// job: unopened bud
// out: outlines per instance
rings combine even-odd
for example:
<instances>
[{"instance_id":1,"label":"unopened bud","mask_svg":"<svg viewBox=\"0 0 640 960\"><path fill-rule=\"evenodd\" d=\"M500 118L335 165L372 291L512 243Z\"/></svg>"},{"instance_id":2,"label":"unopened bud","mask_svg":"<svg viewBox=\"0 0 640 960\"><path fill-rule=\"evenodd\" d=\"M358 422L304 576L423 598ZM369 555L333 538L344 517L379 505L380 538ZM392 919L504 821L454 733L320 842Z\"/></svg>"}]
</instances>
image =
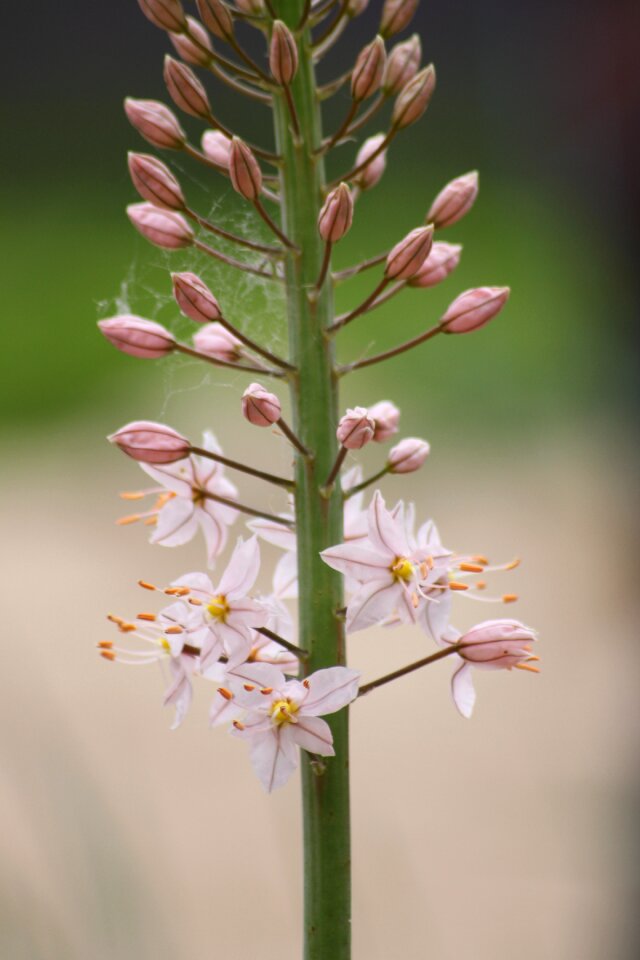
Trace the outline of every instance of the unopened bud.
<instances>
[{"instance_id":1,"label":"unopened bud","mask_svg":"<svg viewBox=\"0 0 640 960\"><path fill-rule=\"evenodd\" d=\"M188 66L167 55L164 62L164 79L169 93L176 105L190 115L200 118L209 119L211 115L211 109L205 89L193 72Z\"/></svg>"},{"instance_id":2,"label":"unopened bud","mask_svg":"<svg viewBox=\"0 0 640 960\"><path fill-rule=\"evenodd\" d=\"M186 140L186 135L172 111L162 103L150 100L136 100L132 98L126 98L124 106L127 117L132 125L149 143L160 148L182 149Z\"/></svg>"},{"instance_id":3,"label":"unopened bud","mask_svg":"<svg viewBox=\"0 0 640 960\"><path fill-rule=\"evenodd\" d=\"M172 273L173 291L174 297L182 313L197 323L206 324L218 320L221 316L220 304L207 286L198 276L191 272Z\"/></svg>"},{"instance_id":4,"label":"unopened bud","mask_svg":"<svg viewBox=\"0 0 640 960\"><path fill-rule=\"evenodd\" d=\"M384 442L396 433L397 434L400 415L400 410L392 403L388 401L382 401L375 404L367 410L369 418L373 420L375 431L372 439L376 442Z\"/></svg>"},{"instance_id":5,"label":"unopened bud","mask_svg":"<svg viewBox=\"0 0 640 960\"><path fill-rule=\"evenodd\" d=\"M351 191L346 183L342 183L328 194L319 215L318 224L320 235L325 242L335 243L344 237L352 225L354 204Z\"/></svg>"},{"instance_id":6,"label":"unopened bud","mask_svg":"<svg viewBox=\"0 0 640 960\"><path fill-rule=\"evenodd\" d=\"M202 25L190 15L186 17L188 33L170 33L169 38L178 54L188 63L207 67L211 59L210 55L212 48L209 35Z\"/></svg>"},{"instance_id":7,"label":"unopened bud","mask_svg":"<svg viewBox=\"0 0 640 960\"><path fill-rule=\"evenodd\" d=\"M179 183L167 166L154 156L129 152L128 157L128 165L133 185L141 196L156 206L171 210L181 210L185 208L185 200Z\"/></svg>"},{"instance_id":8,"label":"unopened bud","mask_svg":"<svg viewBox=\"0 0 640 960\"><path fill-rule=\"evenodd\" d=\"M381 150L360 172L353 180L363 191L373 188L379 182L383 175L386 167L386 150ZM356 166L363 164L377 151L386 138L385 134L381 133L368 138L363 144L358 152L356 159Z\"/></svg>"},{"instance_id":9,"label":"unopened bud","mask_svg":"<svg viewBox=\"0 0 640 960\"><path fill-rule=\"evenodd\" d=\"M142 11L145 15L153 24L162 29L174 32L179 32L184 28L185 22L185 14L180 0L137 0Z\"/></svg>"},{"instance_id":10,"label":"unopened bud","mask_svg":"<svg viewBox=\"0 0 640 960\"><path fill-rule=\"evenodd\" d=\"M195 349L199 352L213 358L227 362L236 362L242 357L242 344L234 335L218 322L213 322L205 325L195 333L192 339Z\"/></svg>"},{"instance_id":11,"label":"unopened bud","mask_svg":"<svg viewBox=\"0 0 640 960\"><path fill-rule=\"evenodd\" d=\"M264 14L265 8L264 0L236 0L236 5L240 11L248 15L254 15L258 16Z\"/></svg>"},{"instance_id":12,"label":"unopened bud","mask_svg":"<svg viewBox=\"0 0 640 960\"><path fill-rule=\"evenodd\" d=\"M466 333L474 331L484 326L500 312L508 300L510 293L510 287L482 287L466 291L459 295L450 305L442 318L441 323L444 327L443 332L449 334Z\"/></svg>"},{"instance_id":13,"label":"unopened bud","mask_svg":"<svg viewBox=\"0 0 640 960\"><path fill-rule=\"evenodd\" d=\"M351 18L357 17L365 11L369 4L369 0L348 0L346 7L346 14Z\"/></svg>"},{"instance_id":14,"label":"unopened bud","mask_svg":"<svg viewBox=\"0 0 640 960\"><path fill-rule=\"evenodd\" d=\"M430 64L414 76L412 80L405 86L398 96L394 104L391 121L393 129L402 129L416 122L425 112L432 98L435 88L436 77L434 65Z\"/></svg>"},{"instance_id":15,"label":"unopened bud","mask_svg":"<svg viewBox=\"0 0 640 960\"><path fill-rule=\"evenodd\" d=\"M411 38L394 46L388 57L382 83L383 92L388 96L397 95L413 78L416 74L420 65L422 54L421 42L418 34L414 34Z\"/></svg>"},{"instance_id":16,"label":"unopened bud","mask_svg":"<svg viewBox=\"0 0 640 960\"><path fill-rule=\"evenodd\" d=\"M194 237L193 231L181 215L175 212L161 209L150 203L129 204L126 211L133 226L147 239L152 243L164 249L176 249L192 245Z\"/></svg>"},{"instance_id":17,"label":"unopened bud","mask_svg":"<svg viewBox=\"0 0 640 960\"><path fill-rule=\"evenodd\" d=\"M538 640L535 631L516 620L496 620L483 621L475 626L460 638L458 652L461 657L475 666L491 669L510 669L518 664L536 658L531 656L530 644Z\"/></svg>"},{"instance_id":18,"label":"unopened bud","mask_svg":"<svg viewBox=\"0 0 640 960\"><path fill-rule=\"evenodd\" d=\"M124 426L108 437L108 441L115 444L125 453L134 459L146 463L167 464L186 458L190 453L190 442L176 431L164 424L148 421L134 421Z\"/></svg>"},{"instance_id":19,"label":"unopened bud","mask_svg":"<svg viewBox=\"0 0 640 960\"><path fill-rule=\"evenodd\" d=\"M360 449L374 438L375 430L375 424L364 407L357 407L353 409L348 409L345 415L340 419L336 433L338 441L347 449Z\"/></svg>"},{"instance_id":20,"label":"unopened bud","mask_svg":"<svg viewBox=\"0 0 640 960\"><path fill-rule=\"evenodd\" d=\"M429 455L430 449L429 443L419 438L405 438L390 450L387 463L389 468L389 472L396 474L403 474L417 471L423 464Z\"/></svg>"},{"instance_id":21,"label":"unopened bud","mask_svg":"<svg viewBox=\"0 0 640 960\"><path fill-rule=\"evenodd\" d=\"M208 130L203 133L201 141L203 151L209 160L228 171L231 148L231 139L219 130Z\"/></svg>"},{"instance_id":22,"label":"unopened bud","mask_svg":"<svg viewBox=\"0 0 640 960\"><path fill-rule=\"evenodd\" d=\"M380 27L380 33L384 36L391 36L400 32L406 27L413 17L418 5L419 0L385 0L382 13Z\"/></svg>"},{"instance_id":23,"label":"unopened bud","mask_svg":"<svg viewBox=\"0 0 640 960\"><path fill-rule=\"evenodd\" d=\"M410 286L418 288L428 288L436 285L445 279L459 264L462 249L461 245L438 241L433 243L430 253L417 274L408 281Z\"/></svg>"},{"instance_id":24,"label":"unopened bud","mask_svg":"<svg viewBox=\"0 0 640 960\"><path fill-rule=\"evenodd\" d=\"M281 416L281 405L278 397L257 383L251 383L242 396L242 412L245 418L254 426L267 427L277 422Z\"/></svg>"},{"instance_id":25,"label":"unopened bud","mask_svg":"<svg viewBox=\"0 0 640 960\"><path fill-rule=\"evenodd\" d=\"M122 315L98 321L98 327L107 340L119 350L131 356L142 358L155 359L166 355L174 350L176 341L172 334L160 324L132 315Z\"/></svg>"},{"instance_id":26,"label":"unopened bud","mask_svg":"<svg viewBox=\"0 0 640 960\"><path fill-rule=\"evenodd\" d=\"M426 218L426 222L432 223L438 229L452 225L461 219L472 208L478 193L478 174L475 170L451 181L442 189L433 202Z\"/></svg>"},{"instance_id":27,"label":"unopened bud","mask_svg":"<svg viewBox=\"0 0 640 960\"><path fill-rule=\"evenodd\" d=\"M233 19L227 7L219 0L196 0L198 9L203 22L210 32L221 39L226 40L232 37L234 32Z\"/></svg>"},{"instance_id":28,"label":"unopened bud","mask_svg":"<svg viewBox=\"0 0 640 960\"><path fill-rule=\"evenodd\" d=\"M298 69L298 52L295 39L289 28L279 19L274 21L269 51L269 63L272 74L279 84L287 86L291 83Z\"/></svg>"},{"instance_id":29,"label":"unopened bud","mask_svg":"<svg viewBox=\"0 0 640 960\"><path fill-rule=\"evenodd\" d=\"M351 75L351 94L354 101L359 102L364 100L373 95L381 87L386 61L386 53L383 39L378 35L374 40L363 49L358 56Z\"/></svg>"},{"instance_id":30,"label":"unopened bud","mask_svg":"<svg viewBox=\"0 0 640 960\"><path fill-rule=\"evenodd\" d=\"M239 137L233 136L231 143L229 162L229 173L233 188L246 199L253 202L259 197L262 189L262 174L259 164L250 148Z\"/></svg>"},{"instance_id":31,"label":"unopened bud","mask_svg":"<svg viewBox=\"0 0 640 960\"><path fill-rule=\"evenodd\" d=\"M385 275L389 280L409 280L420 270L431 250L433 239L433 226L429 226L414 229L402 240L392 248L386 260Z\"/></svg>"}]
</instances>

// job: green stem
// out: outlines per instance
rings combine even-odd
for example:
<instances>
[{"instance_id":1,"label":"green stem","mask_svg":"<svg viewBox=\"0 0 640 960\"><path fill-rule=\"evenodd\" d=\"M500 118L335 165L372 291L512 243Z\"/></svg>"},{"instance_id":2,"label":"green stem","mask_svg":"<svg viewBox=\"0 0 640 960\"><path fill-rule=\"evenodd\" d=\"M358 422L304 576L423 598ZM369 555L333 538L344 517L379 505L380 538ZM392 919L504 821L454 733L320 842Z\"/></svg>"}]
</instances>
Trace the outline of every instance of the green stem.
<instances>
[{"instance_id":1,"label":"green stem","mask_svg":"<svg viewBox=\"0 0 640 960\"><path fill-rule=\"evenodd\" d=\"M333 347L325 331L333 321L332 283L326 278L318 290L315 286L322 269L325 247L316 228L325 182L323 159L316 154L322 143L321 118L310 45L312 40L307 29L299 38L299 68L290 89L300 127L298 136L292 128L290 112L284 94L273 93L277 148L281 158L282 230L297 249L287 251L286 284L291 359L299 374L290 381L294 431L311 456L296 455L296 519L299 595L299 644L309 652L305 672L345 663L344 627L336 612L343 606L341 577L322 562L319 551L342 540L342 495L339 484L327 498L319 492L335 461L338 447L336 436L338 401ZM315 772L309 755L302 752L302 787L303 795L305 934L303 960L350 960L350 849L348 751L348 711L344 710L329 718L337 756L327 761L321 774ZM306 0L271 0L280 18L292 29L300 22Z\"/></svg>"}]
</instances>

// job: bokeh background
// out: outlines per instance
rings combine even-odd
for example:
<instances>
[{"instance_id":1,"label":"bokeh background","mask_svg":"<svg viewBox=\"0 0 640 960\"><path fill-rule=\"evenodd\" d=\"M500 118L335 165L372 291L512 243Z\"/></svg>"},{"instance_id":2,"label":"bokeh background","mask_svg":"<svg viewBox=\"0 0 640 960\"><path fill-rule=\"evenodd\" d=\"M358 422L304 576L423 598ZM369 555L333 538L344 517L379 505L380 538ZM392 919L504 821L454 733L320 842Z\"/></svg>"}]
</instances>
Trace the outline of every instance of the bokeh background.
<instances>
[{"instance_id":1,"label":"bokeh background","mask_svg":"<svg viewBox=\"0 0 640 960\"><path fill-rule=\"evenodd\" d=\"M480 675L476 716L465 723L450 703L446 662L370 696L354 712L354 928L356 960L520 957L524 960L625 960L638 950L638 726L634 492L637 485L635 328L637 324L637 5L633 2L424 2L414 23L438 72L439 88L426 118L396 145L383 184L360 202L353 231L336 252L341 267L384 249L419 222L439 188L459 172L481 169L481 198L470 216L446 233L466 249L455 277L432 292L411 292L354 325L341 342L345 359L418 332L462 289L485 283L509 283L514 291L506 313L477 336L442 338L391 364L350 377L343 404L393 398L403 409L402 433L428 437L433 455L419 476L385 483L387 498L413 497L421 515L435 515L448 546L507 559L517 552L525 561L508 585L523 596L516 614L541 629L542 675ZM140 484L140 471L104 443L105 435L131 418L163 419L193 436L210 426L232 454L285 468L288 455L277 438L253 430L239 416L238 397L247 382L181 360L147 364L118 354L96 333L95 320L126 308L188 332L171 303L167 268L200 268L230 314L249 331L277 345L283 332L280 303L261 287L180 253L168 258L133 233L122 208L136 198L126 173L125 150L146 148L122 115L124 95L166 100L160 65L168 44L129 0L106 3L68 0L4 12L3 331L0 383L3 453L0 477L5 595L0 678L1 783L0 954L8 960L81 960L222 956L238 960L298 957L301 870L297 784L266 798L251 773L242 745L206 728L207 688L182 729L170 734L159 672L111 667L94 654L107 610L132 615L140 605L138 577L164 582L204 563L199 542L176 551L149 548L143 528L115 528L119 491ZM369 678L424 653L424 637L400 631L354 636L350 658ZM227 182L177 160L189 198L227 225L261 231L238 205ZM220 117L268 144L269 117L210 83ZM375 29L379 0L338 44L323 73L325 80L347 67ZM371 275L339 291L339 309L355 305L369 290ZM280 510L277 496L240 481L245 497ZM456 620L463 629L486 614L461 600ZM348 104L344 91L327 110L327 126L336 125ZM350 164L356 146L345 145L332 164L336 174ZM372 470L381 451L366 451L362 461Z\"/></svg>"}]
</instances>

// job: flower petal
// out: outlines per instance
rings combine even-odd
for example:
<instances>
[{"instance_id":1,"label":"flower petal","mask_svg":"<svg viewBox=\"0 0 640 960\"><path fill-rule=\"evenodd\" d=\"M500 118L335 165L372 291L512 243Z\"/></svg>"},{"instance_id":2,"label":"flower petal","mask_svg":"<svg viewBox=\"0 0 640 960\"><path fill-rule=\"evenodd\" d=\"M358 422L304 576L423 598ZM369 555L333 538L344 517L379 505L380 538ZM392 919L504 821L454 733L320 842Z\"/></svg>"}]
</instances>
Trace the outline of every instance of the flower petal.
<instances>
[{"instance_id":1,"label":"flower petal","mask_svg":"<svg viewBox=\"0 0 640 960\"><path fill-rule=\"evenodd\" d=\"M244 596L252 587L258 575L260 564L260 550L257 537L255 535L245 542L240 538L220 582L217 592L227 597L228 602Z\"/></svg>"},{"instance_id":2,"label":"flower petal","mask_svg":"<svg viewBox=\"0 0 640 960\"><path fill-rule=\"evenodd\" d=\"M191 458L187 458L162 466L154 466L146 463L138 462L142 469L157 482L180 497L190 499L192 495L193 465Z\"/></svg>"},{"instance_id":3,"label":"flower petal","mask_svg":"<svg viewBox=\"0 0 640 960\"><path fill-rule=\"evenodd\" d=\"M399 583L391 580L377 580L363 585L349 602L347 612L347 631L353 632L381 622L398 610L398 604L402 601L403 586Z\"/></svg>"},{"instance_id":4,"label":"flower petal","mask_svg":"<svg viewBox=\"0 0 640 960\"><path fill-rule=\"evenodd\" d=\"M379 550L382 555L390 556L390 563L396 557L406 556L411 552L409 546L404 526L404 510L400 510L400 515L396 520L386 508L385 501L377 489L369 508L368 518L369 522L369 538L375 549Z\"/></svg>"},{"instance_id":5,"label":"flower petal","mask_svg":"<svg viewBox=\"0 0 640 960\"><path fill-rule=\"evenodd\" d=\"M330 727L325 721L318 717L312 716L305 716L300 718L296 724L291 727L293 740L302 748L311 753L323 756L334 756L333 739Z\"/></svg>"},{"instance_id":6,"label":"flower petal","mask_svg":"<svg viewBox=\"0 0 640 960\"><path fill-rule=\"evenodd\" d=\"M274 593L278 599L291 599L296 598L298 594L297 573L297 551L288 551L282 555L276 566L273 577L273 587Z\"/></svg>"},{"instance_id":7,"label":"flower petal","mask_svg":"<svg viewBox=\"0 0 640 960\"><path fill-rule=\"evenodd\" d=\"M308 691L300 708L300 716L319 716L333 713L341 709L357 697L360 672L342 666L338 666L316 671L303 682Z\"/></svg>"},{"instance_id":8,"label":"flower petal","mask_svg":"<svg viewBox=\"0 0 640 960\"><path fill-rule=\"evenodd\" d=\"M285 550L296 550L296 535L294 530L279 523L265 519L257 519L249 522L247 525L253 532L266 541ZM280 515L285 519L292 520L294 514L289 513Z\"/></svg>"},{"instance_id":9,"label":"flower petal","mask_svg":"<svg viewBox=\"0 0 640 960\"><path fill-rule=\"evenodd\" d=\"M390 567L395 558L395 553L392 557L385 549L382 553L372 547L369 541L358 540L333 546L321 552L321 557L327 565L360 583L367 583L373 580L380 580L386 577L391 580Z\"/></svg>"},{"instance_id":10,"label":"flower petal","mask_svg":"<svg viewBox=\"0 0 640 960\"><path fill-rule=\"evenodd\" d=\"M472 669L470 665L464 662L454 674L451 681L451 687L453 699L456 706L461 715L466 718L470 718L472 714L476 698L472 677Z\"/></svg>"},{"instance_id":11,"label":"flower petal","mask_svg":"<svg viewBox=\"0 0 640 960\"><path fill-rule=\"evenodd\" d=\"M180 497L175 497L168 501L158 514L157 521L150 539L152 543L170 547L179 546L191 540L196 534L198 527L194 506L191 499L187 500Z\"/></svg>"},{"instance_id":12,"label":"flower petal","mask_svg":"<svg viewBox=\"0 0 640 960\"><path fill-rule=\"evenodd\" d=\"M173 678L172 682L165 692L164 701L165 706L171 705L175 706L175 717L170 729L175 729L181 725L192 701L193 693L190 677L182 658L172 656L169 661L169 668Z\"/></svg>"},{"instance_id":13,"label":"flower petal","mask_svg":"<svg viewBox=\"0 0 640 960\"><path fill-rule=\"evenodd\" d=\"M297 751L292 751L293 739L285 726L261 733L251 738L250 758L254 770L267 792L277 789L285 784L297 766Z\"/></svg>"}]
</instances>

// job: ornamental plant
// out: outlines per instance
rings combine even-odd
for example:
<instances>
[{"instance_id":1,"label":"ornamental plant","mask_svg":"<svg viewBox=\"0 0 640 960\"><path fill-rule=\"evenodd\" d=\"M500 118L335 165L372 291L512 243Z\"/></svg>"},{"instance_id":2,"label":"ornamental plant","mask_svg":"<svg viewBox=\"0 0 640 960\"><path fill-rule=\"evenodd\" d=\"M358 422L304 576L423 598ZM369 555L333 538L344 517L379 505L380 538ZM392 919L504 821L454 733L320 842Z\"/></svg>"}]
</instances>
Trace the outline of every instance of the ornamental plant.
<instances>
[{"instance_id":1,"label":"ornamental plant","mask_svg":"<svg viewBox=\"0 0 640 960\"><path fill-rule=\"evenodd\" d=\"M210 720L247 743L252 766L266 791L282 788L299 766L302 783L305 893L304 960L350 959L349 705L393 680L442 659L452 659L452 699L463 717L471 716L475 699L473 676L477 669L537 671L533 631L515 619L486 619L462 635L452 623L455 597L507 604L518 599L511 593L488 595L487 576L516 567L517 561L493 566L486 557L446 548L433 521L402 501L388 506L380 489L369 490L387 475L419 471L431 451L426 439L399 436L400 411L389 399L343 411L339 396L340 381L352 371L391 360L437 336L475 332L497 316L510 297L507 286L483 286L458 294L436 324L393 348L344 363L335 361L339 332L408 287L427 289L446 280L459 264L462 246L440 239L440 231L462 220L479 194L476 172L456 177L435 196L424 219L404 237L390 237L388 250L341 271L332 269L332 252L351 228L360 195L380 184L393 141L424 115L436 89L435 67L421 65L421 38L395 39L410 24L418 0L384 0L377 34L359 53L350 71L333 82L318 85L315 67L369 0L196 0L198 18L186 13L180 0L137 0L148 20L166 32L174 53L165 59L164 78L172 105L128 98L124 106L130 123L152 147L195 160L211 173L212 195L227 181L270 232L271 239L231 232L194 210L174 171L155 154L131 152L128 169L140 200L127 208L131 223L148 241L165 250L193 248L236 272L252 275L284 295L289 340L286 357L246 333L199 275L187 270L170 276L177 309L195 325L190 344L155 321L127 314L100 320L100 331L118 350L145 360L180 353L247 378L238 391L238 414L252 427L266 428L289 446L293 468L283 476L223 452L212 432L200 440L161 422L133 421L108 438L143 468L152 485L122 496L148 505L120 522L149 524L152 543L173 548L202 535L206 571L187 572L163 587L140 581L160 602L133 618L109 616L122 638L99 643L105 660L131 664L165 663L170 677L163 701L174 708L174 728L185 719L197 681L211 701ZM404 623L425 636L425 657L366 684L347 662L349 633L381 625L393 628ZM246 142L219 120L205 80L212 76L273 115L275 149ZM334 312L334 287L367 270L379 273L363 303L340 316ZM260 479L283 495L279 514L247 502L236 485L244 473ZM345 89L349 96L344 118L333 134L322 133L322 102ZM263 540L281 550L268 595L256 591ZM363 446L393 442L377 473L365 479L355 457ZM324 159L336 149L354 160L336 181L327 182ZM239 41L238 24L262 34L264 56L254 60ZM386 110L381 132L354 146L359 131ZM204 126L198 148L183 129L195 121ZM242 518L249 528L232 542ZM291 417L282 415L287 393Z\"/></svg>"}]
</instances>

